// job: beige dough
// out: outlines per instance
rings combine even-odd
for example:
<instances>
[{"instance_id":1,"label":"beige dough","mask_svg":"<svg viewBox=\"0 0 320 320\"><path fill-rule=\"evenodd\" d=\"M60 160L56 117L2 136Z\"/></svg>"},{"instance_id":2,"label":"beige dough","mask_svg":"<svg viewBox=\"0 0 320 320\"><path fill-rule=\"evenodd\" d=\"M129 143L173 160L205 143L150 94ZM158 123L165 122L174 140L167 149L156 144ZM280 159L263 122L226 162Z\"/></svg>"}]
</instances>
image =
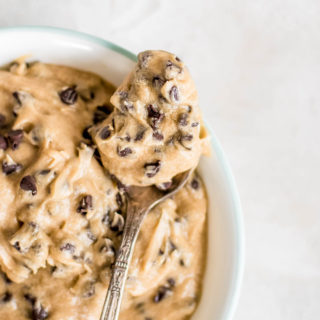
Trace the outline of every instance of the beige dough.
<instances>
[{"instance_id":1,"label":"beige dough","mask_svg":"<svg viewBox=\"0 0 320 320\"><path fill-rule=\"evenodd\" d=\"M196 167L203 149L203 137L201 133L201 117L197 99L197 93L193 82L187 69L182 61L174 55L164 51L147 51L139 54L139 60L137 65L124 81L111 98L111 102L116 108L113 114L91 131L100 152L104 165L125 184L141 185L160 184L170 181L172 177L183 171Z\"/></svg>"},{"instance_id":2,"label":"beige dough","mask_svg":"<svg viewBox=\"0 0 320 320\"><path fill-rule=\"evenodd\" d=\"M39 63L27 64L20 59L0 70L0 285L0 319L14 320L33 319L65 320L98 319L109 282L111 266L121 239L125 216L125 201L123 190L115 177L109 175L108 170L119 178L124 177L112 168L117 167L102 155L106 170L102 165L88 133L89 127L94 126L91 132L100 128L99 124L120 117L125 117L125 124L131 126L127 114L121 115L115 97L111 100L117 108L114 112L109 100L115 88L96 75L67 67ZM186 320L194 311L200 296L202 275L205 256L206 197L200 177L194 176L180 193L157 207L147 216L138 239L127 281L120 319L145 320ZM179 165L181 169L196 166L201 152L198 126L192 131L195 137L191 143L195 151L194 158L187 161L188 165ZM159 172L160 179L151 179L152 183L170 180L173 171L168 171L165 164L162 168L168 175ZM138 171L133 173L132 168L127 171L133 181L147 182ZM195 107L188 117L188 129L193 121L201 121ZM122 157L115 160L120 167L125 167L126 160ZM170 159L170 151L165 148L165 159ZM175 151L173 157L179 157L179 151ZM193 94L187 101L193 102ZM107 148L105 142L101 149Z\"/></svg>"}]
</instances>

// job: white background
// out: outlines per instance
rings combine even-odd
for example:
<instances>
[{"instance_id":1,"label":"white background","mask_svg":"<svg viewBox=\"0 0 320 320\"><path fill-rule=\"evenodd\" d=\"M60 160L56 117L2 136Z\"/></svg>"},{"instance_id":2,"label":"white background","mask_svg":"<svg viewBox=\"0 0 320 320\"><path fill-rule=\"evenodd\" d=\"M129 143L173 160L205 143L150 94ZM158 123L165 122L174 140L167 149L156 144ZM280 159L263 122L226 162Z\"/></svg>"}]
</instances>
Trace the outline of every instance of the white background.
<instances>
[{"instance_id":1,"label":"white background","mask_svg":"<svg viewBox=\"0 0 320 320\"><path fill-rule=\"evenodd\" d=\"M54 0L0 0L0 26L31 24L59 26L87 32L115 42L134 52L150 49L164 49L177 53L189 66L199 89L201 105L206 119L212 125L226 152L234 172L242 200L246 230L246 270L239 304L234 320L320 320L320 162L320 0L180 0ZM5 44L0 44L0 50L5 50Z\"/></svg>"}]
</instances>

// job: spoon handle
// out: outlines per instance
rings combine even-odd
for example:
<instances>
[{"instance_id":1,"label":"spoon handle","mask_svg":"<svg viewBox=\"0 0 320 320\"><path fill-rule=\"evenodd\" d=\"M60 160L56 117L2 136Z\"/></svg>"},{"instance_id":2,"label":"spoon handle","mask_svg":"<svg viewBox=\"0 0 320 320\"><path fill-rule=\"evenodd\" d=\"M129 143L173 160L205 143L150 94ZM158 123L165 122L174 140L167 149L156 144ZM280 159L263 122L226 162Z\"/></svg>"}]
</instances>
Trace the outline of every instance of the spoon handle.
<instances>
[{"instance_id":1,"label":"spoon handle","mask_svg":"<svg viewBox=\"0 0 320 320\"><path fill-rule=\"evenodd\" d=\"M122 297L132 254L139 230L143 220L147 212L147 209L142 208L138 205L134 205L128 201L127 214L123 236L121 244L112 271L111 279L109 285L108 290L101 315L99 320L117 320L119 314Z\"/></svg>"}]
</instances>

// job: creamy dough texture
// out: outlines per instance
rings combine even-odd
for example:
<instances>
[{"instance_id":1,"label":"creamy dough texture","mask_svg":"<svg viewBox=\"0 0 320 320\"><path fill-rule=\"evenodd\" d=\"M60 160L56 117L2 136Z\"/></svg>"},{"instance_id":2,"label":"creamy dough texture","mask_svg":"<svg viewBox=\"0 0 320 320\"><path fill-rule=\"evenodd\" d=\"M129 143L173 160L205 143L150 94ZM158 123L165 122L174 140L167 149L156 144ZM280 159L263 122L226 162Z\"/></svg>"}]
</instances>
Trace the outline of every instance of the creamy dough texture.
<instances>
[{"instance_id":1,"label":"creamy dough texture","mask_svg":"<svg viewBox=\"0 0 320 320\"><path fill-rule=\"evenodd\" d=\"M197 99L197 93L193 82L187 69L182 61L174 55L164 51L146 51L138 55L138 64L111 98L111 102L116 108L113 114L93 130L94 139L100 151L104 165L125 184L146 185L165 183L179 173L197 166L203 147L203 141L207 141L200 136L201 126L201 117Z\"/></svg>"},{"instance_id":2,"label":"creamy dough texture","mask_svg":"<svg viewBox=\"0 0 320 320\"><path fill-rule=\"evenodd\" d=\"M199 123L200 117L196 108L186 109L186 128L192 130L193 139L189 141L194 151L194 159L191 155L180 158L180 149L187 154L188 148L178 146L176 152L159 140L164 156L150 160L160 160L162 164L157 177L144 177L146 173L127 166L126 157L112 158L114 151L122 150L122 140L117 144L115 136L122 137L122 133L128 133L131 140L125 139L138 157L132 163L132 167L143 160L143 142L148 160L155 142L146 143L155 130L150 127L142 106L133 117L127 110L118 109L124 102L118 93L133 80L126 81L116 92L111 100L116 110L109 102L115 88L94 74L62 66L51 65L38 62L28 64L21 58L0 70L0 297L0 319L72 320L85 319L99 319L110 276L111 266L120 243L125 219L125 197L119 179L127 183L136 182L140 184L167 182L175 172L166 167L165 161L172 161L175 156L179 172L197 164L200 154L199 124L192 126L195 121ZM199 176L193 176L185 187L173 199L169 199L157 207L147 216L138 239L130 269L119 319L148 320L167 319L171 320L187 319L195 310L200 294L205 242L206 200L204 187ZM112 125L112 118L115 124L111 138L101 142L97 136L105 126ZM133 131L143 125L150 133L133 143ZM170 135L170 112L164 109L163 135ZM193 107L194 87L190 85L190 97L179 91L179 98ZM94 138L100 149L106 169L102 167L99 155L91 139L89 132L97 134ZM161 59L167 59L168 54L161 52L150 72L154 73ZM120 133L118 116L127 129ZM144 53L140 58L140 64L150 61ZM179 106L179 111L171 113L178 117L182 110ZM181 61L173 62L182 69ZM107 149L111 154L109 159L105 153ZM137 94L137 102L143 95Z\"/></svg>"}]
</instances>

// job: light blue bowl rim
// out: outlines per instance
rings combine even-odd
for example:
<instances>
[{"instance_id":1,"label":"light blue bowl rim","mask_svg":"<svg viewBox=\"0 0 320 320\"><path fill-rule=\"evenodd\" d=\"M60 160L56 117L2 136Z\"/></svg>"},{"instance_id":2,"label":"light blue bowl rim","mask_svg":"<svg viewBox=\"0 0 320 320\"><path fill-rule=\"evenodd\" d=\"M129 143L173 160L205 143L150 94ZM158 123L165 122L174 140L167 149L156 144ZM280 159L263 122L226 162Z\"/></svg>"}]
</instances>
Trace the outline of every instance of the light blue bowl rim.
<instances>
[{"instance_id":1,"label":"light blue bowl rim","mask_svg":"<svg viewBox=\"0 0 320 320\"><path fill-rule=\"evenodd\" d=\"M228 182L228 190L231 195L232 201L232 208L235 236L237 246L236 251L234 272L230 292L225 303L226 307L223 316L223 320L231 320L235 312L238 303L244 270L244 258L245 254L244 235L244 227L241 204L239 195L231 169L220 143L213 130L208 123L204 123L210 132L212 146L216 153L218 159L222 166L225 177ZM137 61L137 55L111 42L89 34L73 30L48 26L38 26L22 26L0 27L0 33L13 31L26 32L46 32L63 34L84 39L93 42L123 55L133 61Z\"/></svg>"}]
</instances>

